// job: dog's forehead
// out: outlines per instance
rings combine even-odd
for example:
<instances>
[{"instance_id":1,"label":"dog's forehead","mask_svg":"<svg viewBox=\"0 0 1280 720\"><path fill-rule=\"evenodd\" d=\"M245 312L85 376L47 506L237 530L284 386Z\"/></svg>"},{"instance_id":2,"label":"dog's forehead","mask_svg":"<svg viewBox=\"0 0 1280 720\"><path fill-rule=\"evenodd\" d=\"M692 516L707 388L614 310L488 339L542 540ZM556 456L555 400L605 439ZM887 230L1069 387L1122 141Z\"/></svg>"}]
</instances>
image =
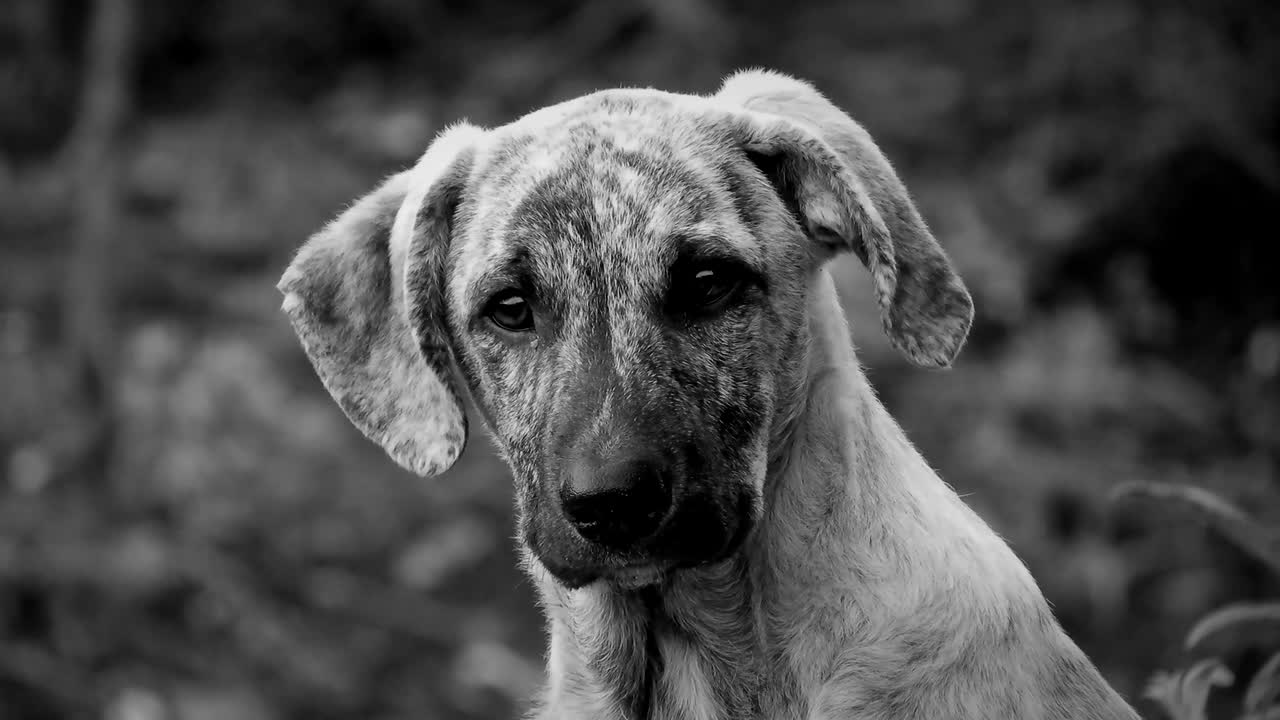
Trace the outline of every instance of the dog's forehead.
<instances>
[{"instance_id":1,"label":"dog's forehead","mask_svg":"<svg viewBox=\"0 0 1280 720\"><path fill-rule=\"evenodd\" d=\"M736 215L729 180L733 158L725 129L718 127L696 98L651 91L606 91L538 111L491 132L485 150L478 158L469 186L468 226L463 247L455 249L463 274L474 275L513 253L515 248L561 255L570 248L579 255L621 251L632 257L660 252L672 237L710 237L745 244L752 242Z\"/></svg>"},{"instance_id":2,"label":"dog's forehead","mask_svg":"<svg viewBox=\"0 0 1280 720\"><path fill-rule=\"evenodd\" d=\"M639 153L677 153L677 159L693 161L706 151L705 140L716 127L704 98L647 90L610 90L595 93L535 111L491 132L490 150L476 177L478 182L520 179L532 181L559 166L607 147L621 151Z\"/></svg>"},{"instance_id":3,"label":"dog's forehead","mask_svg":"<svg viewBox=\"0 0 1280 720\"><path fill-rule=\"evenodd\" d=\"M670 202L675 191L705 188L716 185L718 152L714 130L690 98L649 91L604 91L538 111L492 132L490 146L472 178L479 214L491 220L505 220L520 204L536 198L545 203L581 201L584 195L616 201L641 203L653 211ZM705 193L697 193L689 200L706 202Z\"/></svg>"}]
</instances>

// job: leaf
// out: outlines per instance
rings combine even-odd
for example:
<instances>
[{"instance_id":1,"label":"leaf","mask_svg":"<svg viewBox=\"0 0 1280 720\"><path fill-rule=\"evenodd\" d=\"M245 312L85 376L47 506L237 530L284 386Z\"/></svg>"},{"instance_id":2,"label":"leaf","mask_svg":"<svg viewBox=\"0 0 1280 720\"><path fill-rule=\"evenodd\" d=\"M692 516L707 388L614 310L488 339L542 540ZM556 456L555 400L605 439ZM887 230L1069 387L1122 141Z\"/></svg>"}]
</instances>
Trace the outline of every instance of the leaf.
<instances>
[{"instance_id":1,"label":"leaf","mask_svg":"<svg viewBox=\"0 0 1280 720\"><path fill-rule=\"evenodd\" d=\"M1231 630L1234 637L1242 638L1248 646L1265 645L1273 635L1280 633L1280 603L1239 603L1226 606L1210 613L1200 619L1189 632L1185 641L1185 649L1192 650L1204 644L1207 640ZM1274 626L1268 634L1268 626Z\"/></svg>"},{"instance_id":2,"label":"leaf","mask_svg":"<svg viewBox=\"0 0 1280 720\"><path fill-rule=\"evenodd\" d=\"M1158 672L1153 675L1144 691L1143 696L1156 702L1172 720L1207 720L1205 707L1212 688L1230 686L1234 681L1234 677L1228 668L1216 659L1204 659L1181 672Z\"/></svg>"},{"instance_id":3,"label":"leaf","mask_svg":"<svg viewBox=\"0 0 1280 720\"><path fill-rule=\"evenodd\" d=\"M1275 572L1280 575L1280 532L1262 525L1248 516L1234 505L1212 492L1195 486L1165 483L1131 482L1118 485L1112 493L1113 502L1134 498L1152 500L1171 501L1195 512L1199 518L1245 551L1256 557Z\"/></svg>"},{"instance_id":4,"label":"leaf","mask_svg":"<svg viewBox=\"0 0 1280 720\"><path fill-rule=\"evenodd\" d=\"M1261 713L1266 709L1275 705L1280 698L1280 652L1276 652L1258 670L1251 679L1244 696L1243 706L1247 714L1256 714Z\"/></svg>"}]
</instances>

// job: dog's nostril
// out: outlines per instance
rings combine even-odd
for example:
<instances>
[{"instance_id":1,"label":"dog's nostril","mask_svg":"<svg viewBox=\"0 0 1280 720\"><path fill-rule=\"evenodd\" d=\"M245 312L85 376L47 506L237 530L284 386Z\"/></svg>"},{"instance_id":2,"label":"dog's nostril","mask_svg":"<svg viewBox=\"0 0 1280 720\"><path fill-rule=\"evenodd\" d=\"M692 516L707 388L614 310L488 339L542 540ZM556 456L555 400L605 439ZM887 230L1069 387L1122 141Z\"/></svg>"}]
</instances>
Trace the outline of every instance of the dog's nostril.
<instances>
[{"instance_id":1,"label":"dog's nostril","mask_svg":"<svg viewBox=\"0 0 1280 720\"><path fill-rule=\"evenodd\" d=\"M614 549L623 549L651 535L661 523L670 505L670 489L661 474L652 465L636 463L597 471L609 475L589 484L569 483L562 493L561 502L566 516L580 534L590 542ZM585 488L586 492L575 492L575 485Z\"/></svg>"}]
</instances>

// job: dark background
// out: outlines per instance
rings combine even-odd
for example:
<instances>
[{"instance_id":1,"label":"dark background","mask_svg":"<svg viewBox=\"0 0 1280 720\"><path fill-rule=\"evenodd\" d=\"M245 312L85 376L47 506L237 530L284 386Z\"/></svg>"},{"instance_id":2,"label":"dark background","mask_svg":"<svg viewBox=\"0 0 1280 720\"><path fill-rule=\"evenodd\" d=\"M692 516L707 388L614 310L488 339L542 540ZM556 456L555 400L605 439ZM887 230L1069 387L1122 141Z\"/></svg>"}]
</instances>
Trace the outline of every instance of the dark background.
<instances>
[{"instance_id":1,"label":"dark background","mask_svg":"<svg viewBox=\"0 0 1280 720\"><path fill-rule=\"evenodd\" d=\"M1109 489L1131 479L1209 486L1272 523L1280 509L1280 3L1269 0L1171 2L967 0L920 2L633 0L587 3L247 0L2 0L0 13L0 717L238 720L513 717L540 680L543 639L531 588L515 568L510 478L479 432L456 470L427 482L399 470L347 423L315 378L281 313L274 284L296 246L349 201L418 157L436 131L462 116L489 126L588 90L628 84L709 93L730 70L764 64L811 80L868 127L890 156L976 296L978 324L955 370L941 374L909 369L886 345L857 262L838 265L857 346L876 388L926 456L1025 559L1071 634L1120 690L1135 700L1152 671L1184 663L1180 639L1196 616L1226 601L1274 596L1278 589L1255 562L1180 514L1111 504Z\"/></svg>"}]
</instances>

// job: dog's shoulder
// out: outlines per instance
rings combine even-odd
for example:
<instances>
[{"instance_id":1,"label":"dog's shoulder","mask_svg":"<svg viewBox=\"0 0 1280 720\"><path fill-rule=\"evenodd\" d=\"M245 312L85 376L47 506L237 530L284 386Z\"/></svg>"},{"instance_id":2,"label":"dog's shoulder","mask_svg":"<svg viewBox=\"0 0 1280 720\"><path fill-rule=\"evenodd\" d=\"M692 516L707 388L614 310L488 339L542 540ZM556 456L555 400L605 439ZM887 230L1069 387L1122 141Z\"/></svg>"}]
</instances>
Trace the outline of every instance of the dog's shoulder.
<instances>
[{"instance_id":1,"label":"dog's shoulder","mask_svg":"<svg viewBox=\"0 0 1280 720\"><path fill-rule=\"evenodd\" d=\"M844 651L815 703L822 718L851 716L881 720L904 717L947 717L968 720L983 720L994 717L1039 718L1046 720L1132 720L1137 717L1057 624L1046 603L1037 598L1011 613L998 615L968 614L962 624L946 632L925 622L907 630L905 636L888 637Z\"/></svg>"}]
</instances>

